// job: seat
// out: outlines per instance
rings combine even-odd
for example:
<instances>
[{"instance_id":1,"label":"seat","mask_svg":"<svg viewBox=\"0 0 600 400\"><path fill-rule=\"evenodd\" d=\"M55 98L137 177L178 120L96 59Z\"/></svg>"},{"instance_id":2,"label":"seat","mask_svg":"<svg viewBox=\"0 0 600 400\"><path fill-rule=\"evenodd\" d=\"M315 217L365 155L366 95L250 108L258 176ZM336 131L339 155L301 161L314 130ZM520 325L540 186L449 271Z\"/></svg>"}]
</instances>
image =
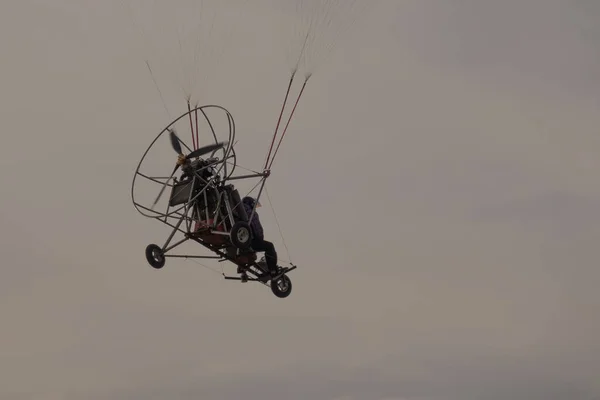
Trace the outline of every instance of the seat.
<instances>
[{"instance_id":1,"label":"seat","mask_svg":"<svg viewBox=\"0 0 600 400\"><path fill-rule=\"evenodd\" d=\"M233 187L233 185L227 185L226 189L229 195L228 197L230 202L231 209L235 220L238 221L248 222L248 216L245 209L240 196L238 190Z\"/></svg>"}]
</instances>

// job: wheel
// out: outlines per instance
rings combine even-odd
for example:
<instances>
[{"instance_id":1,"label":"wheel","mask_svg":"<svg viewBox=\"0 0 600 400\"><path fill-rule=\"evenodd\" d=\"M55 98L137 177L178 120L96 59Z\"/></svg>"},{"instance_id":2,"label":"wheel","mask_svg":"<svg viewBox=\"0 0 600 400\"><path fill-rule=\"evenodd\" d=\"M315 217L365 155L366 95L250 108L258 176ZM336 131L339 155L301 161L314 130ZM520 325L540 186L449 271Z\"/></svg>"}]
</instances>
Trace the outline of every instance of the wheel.
<instances>
[{"instance_id":1,"label":"wheel","mask_svg":"<svg viewBox=\"0 0 600 400\"><path fill-rule=\"evenodd\" d=\"M165 264L165 258L162 249L158 246L154 244L151 244L146 247L146 257L148 262L153 268L157 269L161 269Z\"/></svg>"},{"instance_id":2,"label":"wheel","mask_svg":"<svg viewBox=\"0 0 600 400\"><path fill-rule=\"evenodd\" d=\"M271 287L272 291L276 296L280 298L284 298L289 296L292 290L292 283L290 279L287 275L283 275L278 279L274 281L271 281Z\"/></svg>"},{"instance_id":3,"label":"wheel","mask_svg":"<svg viewBox=\"0 0 600 400\"><path fill-rule=\"evenodd\" d=\"M240 249L247 249L250 247L251 239L251 230L249 224L243 221L239 221L234 224L231 230L230 235L231 241L233 245Z\"/></svg>"}]
</instances>

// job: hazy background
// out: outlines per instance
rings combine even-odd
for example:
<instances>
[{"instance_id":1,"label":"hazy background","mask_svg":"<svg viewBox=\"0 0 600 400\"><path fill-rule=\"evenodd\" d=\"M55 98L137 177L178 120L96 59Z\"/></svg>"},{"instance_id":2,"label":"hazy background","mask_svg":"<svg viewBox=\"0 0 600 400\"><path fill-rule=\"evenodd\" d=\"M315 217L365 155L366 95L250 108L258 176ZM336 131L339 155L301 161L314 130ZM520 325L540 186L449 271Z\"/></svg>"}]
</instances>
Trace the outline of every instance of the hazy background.
<instances>
[{"instance_id":1,"label":"hazy background","mask_svg":"<svg viewBox=\"0 0 600 400\"><path fill-rule=\"evenodd\" d=\"M599 184L600 3L595 1L513 0L499 2L467 0L383 1L312 78L269 178L269 191L292 258L300 267L291 274L294 287L290 298L279 300L264 286L226 281L219 274L189 261L171 260L161 272L149 268L143 253L147 243L163 243L170 230L137 214L130 201L131 178L144 149L169 120L134 41L126 34L127 20L117 2L8 0L0 3L0 90L3 276L0 280L0 399L156 399L591 400L600 398ZM239 43L238 64L226 66L222 73L243 71L214 100L231 110L238 126L240 163L251 168L261 168L288 79L283 38L249 16L238 21L240 29L253 30L260 39ZM288 258L269 206L260 215L282 258Z\"/></svg>"}]
</instances>

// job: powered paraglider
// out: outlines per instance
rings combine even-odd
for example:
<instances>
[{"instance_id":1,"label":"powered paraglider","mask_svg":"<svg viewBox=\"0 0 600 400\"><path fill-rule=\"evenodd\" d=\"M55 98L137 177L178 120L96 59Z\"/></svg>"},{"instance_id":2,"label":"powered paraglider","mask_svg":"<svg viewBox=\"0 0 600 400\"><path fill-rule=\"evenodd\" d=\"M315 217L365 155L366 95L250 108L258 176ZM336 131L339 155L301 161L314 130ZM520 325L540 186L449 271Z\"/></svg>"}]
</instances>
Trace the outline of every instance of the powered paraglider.
<instances>
[{"instance_id":1,"label":"powered paraglider","mask_svg":"<svg viewBox=\"0 0 600 400\"><path fill-rule=\"evenodd\" d=\"M275 275L269 274L263 260L259 261L250 244L252 232L248 223L251 217L244 210L239 192L231 182L235 180L258 178L258 200L261 196L275 158L306 86L318 65L326 59L339 39L374 0L274 0L271 10L285 21L281 25L289 29L289 43L290 79L262 170L244 175L233 175L237 162L235 150L235 122L229 111L222 106L212 105L208 98L209 86L218 82L215 78L219 70L219 61L228 44L235 41L235 20L241 15L250 16L259 2L210 0L182 0L163 2L140 0L122 0L135 25L141 31L148 55L160 55L157 60L146 56L145 61L168 113L168 107L155 75L156 70L164 73L181 90L187 109L169 123L149 145L137 166L132 185L132 202L141 214L170 226L172 230L163 246L152 244L146 248L147 261L156 269L163 268L166 257L207 258L230 261L238 266L239 277L224 276L229 279L255 280L266 284L270 280L273 293L279 297L287 297L291 291L291 282L287 273L297 267L290 262L290 267L279 267ZM194 242L211 251L213 255L185 254L170 254L173 249L188 241ZM283 119L295 78L303 74L302 85L281 132ZM178 157L175 163L164 158L166 146L172 147ZM189 131L191 142L186 141L180 132ZM177 232L184 237L171 244ZM150 51L159 45L162 51Z\"/></svg>"}]
</instances>

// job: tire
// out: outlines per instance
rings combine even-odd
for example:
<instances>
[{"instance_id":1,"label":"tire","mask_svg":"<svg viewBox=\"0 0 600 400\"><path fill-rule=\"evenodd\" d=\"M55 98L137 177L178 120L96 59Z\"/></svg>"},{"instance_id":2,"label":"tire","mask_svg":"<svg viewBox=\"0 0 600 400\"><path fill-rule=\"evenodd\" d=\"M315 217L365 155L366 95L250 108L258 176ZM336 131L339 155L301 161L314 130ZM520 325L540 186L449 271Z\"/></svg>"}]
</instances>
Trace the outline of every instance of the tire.
<instances>
[{"instance_id":1,"label":"tire","mask_svg":"<svg viewBox=\"0 0 600 400\"><path fill-rule=\"evenodd\" d=\"M291 293L292 289L292 283L290 279L287 275L283 275L278 279L274 281L271 281L271 289L274 295L280 298L284 298L288 297Z\"/></svg>"},{"instance_id":2,"label":"tire","mask_svg":"<svg viewBox=\"0 0 600 400\"><path fill-rule=\"evenodd\" d=\"M145 253L148 262L152 267L156 269L160 269L164 267L165 263L165 258L163 252L161 248L155 244L151 244L146 247Z\"/></svg>"},{"instance_id":3,"label":"tire","mask_svg":"<svg viewBox=\"0 0 600 400\"><path fill-rule=\"evenodd\" d=\"M230 238L233 245L240 249L249 249L251 242L251 229L248 223L241 221L234 223L230 233Z\"/></svg>"}]
</instances>

